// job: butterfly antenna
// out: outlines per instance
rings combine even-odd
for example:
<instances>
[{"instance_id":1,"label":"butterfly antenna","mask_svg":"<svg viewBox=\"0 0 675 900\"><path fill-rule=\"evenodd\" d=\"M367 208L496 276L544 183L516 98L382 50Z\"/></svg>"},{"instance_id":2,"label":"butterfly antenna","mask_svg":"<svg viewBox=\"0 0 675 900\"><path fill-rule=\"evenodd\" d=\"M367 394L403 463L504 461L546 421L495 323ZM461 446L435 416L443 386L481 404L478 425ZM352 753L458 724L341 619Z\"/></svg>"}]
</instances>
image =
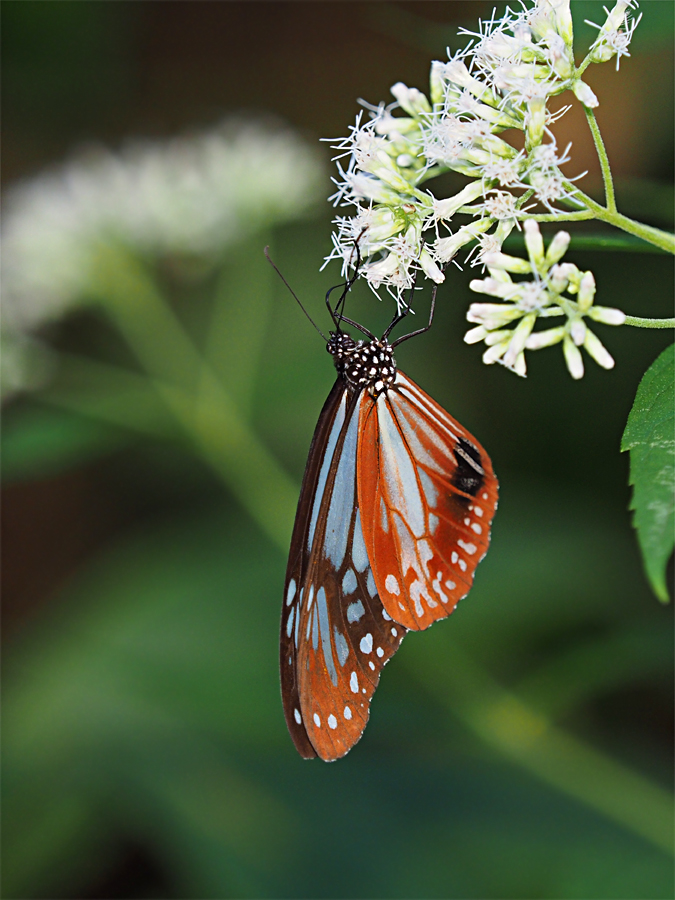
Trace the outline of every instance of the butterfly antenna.
<instances>
[{"instance_id":1,"label":"butterfly antenna","mask_svg":"<svg viewBox=\"0 0 675 900\"><path fill-rule=\"evenodd\" d=\"M283 275L271 258L269 254L269 246L264 247L264 253L268 261L280 278L296 301L307 318L320 335L324 341L328 340L321 330L316 324L305 308L304 306Z\"/></svg>"}]
</instances>

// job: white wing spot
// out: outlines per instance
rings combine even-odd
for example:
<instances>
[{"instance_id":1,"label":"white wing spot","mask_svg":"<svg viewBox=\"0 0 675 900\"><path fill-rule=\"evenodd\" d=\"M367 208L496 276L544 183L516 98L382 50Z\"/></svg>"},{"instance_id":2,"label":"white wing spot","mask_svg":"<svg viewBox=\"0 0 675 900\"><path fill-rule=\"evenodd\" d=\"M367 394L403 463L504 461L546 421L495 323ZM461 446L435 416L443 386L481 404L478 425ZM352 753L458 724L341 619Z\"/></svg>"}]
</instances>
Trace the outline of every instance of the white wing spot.
<instances>
[{"instance_id":1,"label":"white wing spot","mask_svg":"<svg viewBox=\"0 0 675 900\"><path fill-rule=\"evenodd\" d=\"M458 555L456 551L452 551L451 556L451 560L452 564L456 564L458 560Z\"/></svg>"},{"instance_id":2,"label":"white wing spot","mask_svg":"<svg viewBox=\"0 0 675 900\"><path fill-rule=\"evenodd\" d=\"M460 569L464 572L466 572L467 568L467 564L464 560L460 558L459 561L459 565Z\"/></svg>"},{"instance_id":3,"label":"white wing spot","mask_svg":"<svg viewBox=\"0 0 675 900\"><path fill-rule=\"evenodd\" d=\"M319 715L316 712L313 716L313 719L317 727L321 727L321 723Z\"/></svg>"},{"instance_id":4,"label":"white wing spot","mask_svg":"<svg viewBox=\"0 0 675 900\"><path fill-rule=\"evenodd\" d=\"M352 672L350 679L350 688L353 693L358 693L359 687L358 682L358 678L356 672Z\"/></svg>"},{"instance_id":5,"label":"white wing spot","mask_svg":"<svg viewBox=\"0 0 675 900\"><path fill-rule=\"evenodd\" d=\"M371 661L369 661L369 666L374 672L375 668L375 664Z\"/></svg>"},{"instance_id":6,"label":"white wing spot","mask_svg":"<svg viewBox=\"0 0 675 900\"><path fill-rule=\"evenodd\" d=\"M469 517L466 517L464 520L464 525L469 526L471 521Z\"/></svg>"},{"instance_id":7,"label":"white wing spot","mask_svg":"<svg viewBox=\"0 0 675 900\"><path fill-rule=\"evenodd\" d=\"M358 572L363 573L368 564L368 557L363 537L360 514L360 510L357 510L352 541L352 559L354 566Z\"/></svg>"},{"instance_id":8,"label":"white wing spot","mask_svg":"<svg viewBox=\"0 0 675 900\"><path fill-rule=\"evenodd\" d=\"M482 499L484 500L488 500L489 499L489 495L487 493L483 493L482 495Z\"/></svg>"},{"instance_id":9,"label":"white wing spot","mask_svg":"<svg viewBox=\"0 0 675 900\"><path fill-rule=\"evenodd\" d=\"M381 504L380 508L381 518L381 524L382 530L387 534L389 530L389 525L386 506L382 497L381 498Z\"/></svg>"},{"instance_id":10,"label":"white wing spot","mask_svg":"<svg viewBox=\"0 0 675 900\"><path fill-rule=\"evenodd\" d=\"M357 580L354 572L350 567L345 574L342 581L342 590L345 595L353 593L357 587Z\"/></svg>"},{"instance_id":11,"label":"white wing spot","mask_svg":"<svg viewBox=\"0 0 675 900\"><path fill-rule=\"evenodd\" d=\"M368 654L372 651L373 645L373 638L371 633L368 633L361 639L360 644L360 648L363 653Z\"/></svg>"},{"instance_id":12,"label":"white wing spot","mask_svg":"<svg viewBox=\"0 0 675 900\"><path fill-rule=\"evenodd\" d=\"M347 611L347 619L349 623L353 623L358 622L365 612L363 603L359 600L349 605Z\"/></svg>"},{"instance_id":13,"label":"white wing spot","mask_svg":"<svg viewBox=\"0 0 675 900\"><path fill-rule=\"evenodd\" d=\"M447 603L449 599L442 589L441 586L441 582L442 572L438 571L435 579L432 583L433 588L441 598L442 603Z\"/></svg>"},{"instance_id":14,"label":"white wing spot","mask_svg":"<svg viewBox=\"0 0 675 900\"><path fill-rule=\"evenodd\" d=\"M339 662L342 667L344 665L349 654L349 646L344 636L338 631L337 627L334 627L335 643Z\"/></svg>"},{"instance_id":15,"label":"white wing spot","mask_svg":"<svg viewBox=\"0 0 675 900\"><path fill-rule=\"evenodd\" d=\"M345 706L344 711L344 718L348 720L352 719L352 712L349 706Z\"/></svg>"},{"instance_id":16,"label":"white wing spot","mask_svg":"<svg viewBox=\"0 0 675 900\"><path fill-rule=\"evenodd\" d=\"M456 588L456 583L452 581L448 580L446 582L445 580L445 585L448 589L452 591Z\"/></svg>"},{"instance_id":17,"label":"white wing spot","mask_svg":"<svg viewBox=\"0 0 675 900\"><path fill-rule=\"evenodd\" d=\"M383 618L388 621L391 621L391 617L390 617L387 612L383 607L382 612Z\"/></svg>"},{"instance_id":18,"label":"white wing spot","mask_svg":"<svg viewBox=\"0 0 675 900\"><path fill-rule=\"evenodd\" d=\"M301 722L301 716L299 711L296 707L296 709L294 709L294 718L296 722L296 723L300 724Z\"/></svg>"},{"instance_id":19,"label":"white wing spot","mask_svg":"<svg viewBox=\"0 0 675 900\"><path fill-rule=\"evenodd\" d=\"M395 637L396 637L398 633L396 628L392 627L391 630L391 634Z\"/></svg>"},{"instance_id":20,"label":"white wing spot","mask_svg":"<svg viewBox=\"0 0 675 900\"><path fill-rule=\"evenodd\" d=\"M473 511L475 512L476 516L481 517L483 516L483 509L477 506L474 506Z\"/></svg>"},{"instance_id":21,"label":"white wing spot","mask_svg":"<svg viewBox=\"0 0 675 900\"><path fill-rule=\"evenodd\" d=\"M377 589L373 575L372 570L370 569L368 570L367 585L367 590L370 596L373 597L377 594Z\"/></svg>"},{"instance_id":22,"label":"white wing spot","mask_svg":"<svg viewBox=\"0 0 675 900\"><path fill-rule=\"evenodd\" d=\"M380 647L379 646L376 650L377 656L381 658L382 656L383 658L384 653L383 649Z\"/></svg>"},{"instance_id":23,"label":"white wing spot","mask_svg":"<svg viewBox=\"0 0 675 900\"><path fill-rule=\"evenodd\" d=\"M400 588L397 580L394 575L390 574L386 576L385 584L386 590L395 595L400 595Z\"/></svg>"},{"instance_id":24,"label":"white wing spot","mask_svg":"<svg viewBox=\"0 0 675 900\"><path fill-rule=\"evenodd\" d=\"M333 714L330 714L327 720L328 724L331 729L336 729L337 727L337 720Z\"/></svg>"},{"instance_id":25,"label":"white wing spot","mask_svg":"<svg viewBox=\"0 0 675 900\"><path fill-rule=\"evenodd\" d=\"M295 579L291 579L288 589L286 601L286 604L289 605L292 603L296 593L297 587Z\"/></svg>"},{"instance_id":26,"label":"white wing spot","mask_svg":"<svg viewBox=\"0 0 675 900\"><path fill-rule=\"evenodd\" d=\"M362 688L362 693L365 694L366 694L366 688Z\"/></svg>"},{"instance_id":27,"label":"white wing spot","mask_svg":"<svg viewBox=\"0 0 675 900\"><path fill-rule=\"evenodd\" d=\"M477 551L477 547L472 543L464 542L461 538L457 542L458 546L464 550L467 554L472 555Z\"/></svg>"},{"instance_id":28,"label":"white wing spot","mask_svg":"<svg viewBox=\"0 0 675 900\"><path fill-rule=\"evenodd\" d=\"M314 587L313 583L310 587L309 593L307 601L307 610L309 611L311 608L313 600L314 594Z\"/></svg>"},{"instance_id":29,"label":"white wing spot","mask_svg":"<svg viewBox=\"0 0 675 900\"><path fill-rule=\"evenodd\" d=\"M286 632L288 637L290 638L293 629L295 610L293 607L290 612L289 618L287 623Z\"/></svg>"},{"instance_id":30,"label":"white wing spot","mask_svg":"<svg viewBox=\"0 0 675 900\"><path fill-rule=\"evenodd\" d=\"M475 522L471 524L471 528L477 535L481 534L483 529L481 525Z\"/></svg>"},{"instance_id":31,"label":"white wing spot","mask_svg":"<svg viewBox=\"0 0 675 900\"><path fill-rule=\"evenodd\" d=\"M439 521L438 517L433 514L429 514L428 520L429 522L429 531L432 536L438 527Z\"/></svg>"}]
</instances>

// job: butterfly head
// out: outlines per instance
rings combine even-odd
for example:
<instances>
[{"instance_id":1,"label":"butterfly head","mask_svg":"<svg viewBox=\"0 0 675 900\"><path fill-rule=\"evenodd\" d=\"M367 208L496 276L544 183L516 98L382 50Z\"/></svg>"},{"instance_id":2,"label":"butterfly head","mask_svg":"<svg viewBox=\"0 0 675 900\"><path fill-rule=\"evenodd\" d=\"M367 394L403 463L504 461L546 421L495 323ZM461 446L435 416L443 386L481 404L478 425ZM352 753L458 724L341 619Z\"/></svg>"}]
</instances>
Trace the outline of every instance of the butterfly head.
<instances>
[{"instance_id":1,"label":"butterfly head","mask_svg":"<svg viewBox=\"0 0 675 900\"><path fill-rule=\"evenodd\" d=\"M386 339L366 341L356 341L342 332L331 332L327 350L333 357L336 368L353 390L361 390L366 389L375 396L384 391L394 382L396 375L396 364L391 346Z\"/></svg>"}]
</instances>

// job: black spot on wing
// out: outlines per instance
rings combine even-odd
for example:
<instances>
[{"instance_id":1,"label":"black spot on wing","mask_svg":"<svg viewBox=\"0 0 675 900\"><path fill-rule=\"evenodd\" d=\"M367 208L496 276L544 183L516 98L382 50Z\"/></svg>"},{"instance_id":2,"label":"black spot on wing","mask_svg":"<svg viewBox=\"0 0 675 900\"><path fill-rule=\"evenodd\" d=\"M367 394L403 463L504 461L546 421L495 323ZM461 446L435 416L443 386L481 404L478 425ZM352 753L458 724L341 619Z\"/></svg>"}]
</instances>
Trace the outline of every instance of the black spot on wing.
<instances>
[{"instance_id":1,"label":"black spot on wing","mask_svg":"<svg viewBox=\"0 0 675 900\"><path fill-rule=\"evenodd\" d=\"M452 477L452 485L464 493L475 496L484 484L485 474L481 462L480 452L474 445L461 436L454 451L457 462L457 468Z\"/></svg>"}]
</instances>

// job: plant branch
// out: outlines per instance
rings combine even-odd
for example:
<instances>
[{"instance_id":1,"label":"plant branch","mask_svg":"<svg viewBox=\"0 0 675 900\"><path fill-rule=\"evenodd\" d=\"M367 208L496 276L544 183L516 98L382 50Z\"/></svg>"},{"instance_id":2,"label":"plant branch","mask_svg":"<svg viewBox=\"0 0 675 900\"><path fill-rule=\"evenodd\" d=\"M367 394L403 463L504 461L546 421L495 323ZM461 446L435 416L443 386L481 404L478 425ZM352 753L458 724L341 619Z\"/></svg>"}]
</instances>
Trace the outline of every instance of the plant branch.
<instances>
[{"instance_id":1,"label":"plant branch","mask_svg":"<svg viewBox=\"0 0 675 900\"><path fill-rule=\"evenodd\" d=\"M523 217L523 220L528 219L540 222L558 222L562 223L570 221L582 221L596 218L595 214L589 210L579 211L578 212L546 214L529 214Z\"/></svg>"},{"instance_id":2,"label":"plant branch","mask_svg":"<svg viewBox=\"0 0 675 900\"><path fill-rule=\"evenodd\" d=\"M675 235L635 221L615 211L607 209L587 195L571 182L565 181L564 186L585 205L588 210L592 211L597 219L636 236L649 243L662 249L671 254L675 254Z\"/></svg>"},{"instance_id":3,"label":"plant branch","mask_svg":"<svg viewBox=\"0 0 675 900\"><path fill-rule=\"evenodd\" d=\"M614 213L617 212L615 194L609 159L606 150L593 110L587 107L584 107L585 114L592 134L602 173L605 193L605 202L607 210Z\"/></svg>"},{"instance_id":4,"label":"plant branch","mask_svg":"<svg viewBox=\"0 0 675 900\"><path fill-rule=\"evenodd\" d=\"M647 318L631 316L627 316L623 324L637 327L655 329L662 329L675 328L675 318Z\"/></svg>"}]
</instances>

